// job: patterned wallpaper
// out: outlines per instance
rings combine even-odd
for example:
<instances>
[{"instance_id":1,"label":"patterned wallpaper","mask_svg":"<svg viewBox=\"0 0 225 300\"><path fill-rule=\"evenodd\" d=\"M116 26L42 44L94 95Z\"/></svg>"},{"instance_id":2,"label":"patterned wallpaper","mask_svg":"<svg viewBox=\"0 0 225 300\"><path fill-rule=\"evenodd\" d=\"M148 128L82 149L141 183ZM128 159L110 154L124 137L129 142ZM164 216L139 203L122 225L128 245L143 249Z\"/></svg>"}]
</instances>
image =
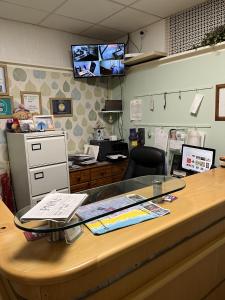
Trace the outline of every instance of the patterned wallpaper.
<instances>
[{"instance_id":1,"label":"patterned wallpaper","mask_svg":"<svg viewBox=\"0 0 225 300\"><path fill-rule=\"evenodd\" d=\"M217 26L225 24L225 0L211 0L204 3L170 17L168 21L168 30L169 54L173 54L181 52L192 49L194 45L199 45L204 37L206 33L210 32Z\"/></svg>"},{"instance_id":2,"label":"patterned wallpaper","mask_svg":"<svg viewBox=\"0 0 225 300\"><path fill-rule=\"evenodd\" d=\"M99 78L95 78L75 80L71 71L66 71L43 69L10 65L7 66L9 85L9 95L13 97L14 108L16 108L21 101L20 91L41 92L42 106L42 114L46 115L50 115L50 97L61 97L72 98L73 112L73 117L60 117L54 118L55 128L66 130L68 134L68 152L71 153L83 151L83 145L89 141L93 136L93 128L98 120L103 121L98 113L104 106L104 100L107 99L108 94L106 80ZM0 123L0 168L7 168L8 162L8 157L5 133L5 128L6 120L1 118ZM112 134L112 126L104 121L105 129L105 134Z\"/></svg>"}]
</instances>

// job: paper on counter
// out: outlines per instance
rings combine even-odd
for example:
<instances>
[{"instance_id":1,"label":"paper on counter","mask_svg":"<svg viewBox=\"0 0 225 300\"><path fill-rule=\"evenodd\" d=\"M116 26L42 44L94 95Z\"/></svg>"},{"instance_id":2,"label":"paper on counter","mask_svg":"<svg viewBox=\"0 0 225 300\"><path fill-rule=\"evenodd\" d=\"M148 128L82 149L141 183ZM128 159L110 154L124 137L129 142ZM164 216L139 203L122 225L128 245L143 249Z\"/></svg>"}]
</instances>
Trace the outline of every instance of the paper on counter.
<instances>
[{"instance_id":1,"label":"paper on counter","mask_svg":"<svg viewBox=\"0 0 225 300\"><path fill-rule=\"evenodd\" d=\"M59 193L50 193L46 196L37 204L21 217L21 221L32 220L58 220L67 221L78 207L80 206L83 201L87 196L87 194L69 194Z\"/></svg>"}]
</instances>

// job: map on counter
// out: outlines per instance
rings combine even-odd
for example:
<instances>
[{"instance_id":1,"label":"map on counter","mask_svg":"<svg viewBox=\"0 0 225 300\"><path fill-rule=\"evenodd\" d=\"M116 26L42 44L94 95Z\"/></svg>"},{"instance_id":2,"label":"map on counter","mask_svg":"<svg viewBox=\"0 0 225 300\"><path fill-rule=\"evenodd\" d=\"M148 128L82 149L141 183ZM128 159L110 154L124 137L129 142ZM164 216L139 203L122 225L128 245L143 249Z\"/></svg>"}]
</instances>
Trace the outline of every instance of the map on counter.
<instances>
[{"instance_id":1,"label":"map on counter","mask_svg":"<svg viewBox=\"0 0 225 300\"><path fill-rule=\"evenodd\" d=\"M134 206L106 216L86 223L85 225L95 234L98 235L105 233L124 227L136 224L141 222L159 217L170 213L169 209L165 209L154 203L150 201L140 204ZM146 198L139 195L128 195L126 196L116 197L104 200L86 205L79 207L76 213L82 219L86 219L100 215L128 205Z\"/></svg>"}]
</instances>

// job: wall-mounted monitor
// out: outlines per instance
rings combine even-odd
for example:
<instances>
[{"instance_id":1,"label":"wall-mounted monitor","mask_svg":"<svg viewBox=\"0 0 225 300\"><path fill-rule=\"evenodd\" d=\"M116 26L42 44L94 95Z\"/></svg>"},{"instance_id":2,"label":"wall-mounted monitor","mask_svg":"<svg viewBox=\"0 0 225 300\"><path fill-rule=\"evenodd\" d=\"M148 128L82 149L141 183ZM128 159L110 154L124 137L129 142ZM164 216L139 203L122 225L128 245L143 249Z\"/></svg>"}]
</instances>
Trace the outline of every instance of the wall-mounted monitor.
<instances>
[{"instance_id":1,"label":"wall-mounted monitor","mask_svg":"<svg viewBox=\"0 0 225 300\"><path fill-rule=\"evenodd\" d=\"M200 147L193 146L191 145L183 144L182 147L182 170L194 173L203 172L207 171L214 167L215 157L215 149Z\"/></svg>"},{"instance_id":2,"label":"wall-mounted monitor","mask_svg":"<svg viewBox=\"0 0 225 300\"><path fill-rule=\"evenodd\" d=\"M124 63L123 63L125 52L125 45L122 43L117 43L115 44L93 44L73 45L71 46L72 56L72 60L74 75L75 78L97 77L112 76L124 76Z\"/></svg>"}]
</instances>

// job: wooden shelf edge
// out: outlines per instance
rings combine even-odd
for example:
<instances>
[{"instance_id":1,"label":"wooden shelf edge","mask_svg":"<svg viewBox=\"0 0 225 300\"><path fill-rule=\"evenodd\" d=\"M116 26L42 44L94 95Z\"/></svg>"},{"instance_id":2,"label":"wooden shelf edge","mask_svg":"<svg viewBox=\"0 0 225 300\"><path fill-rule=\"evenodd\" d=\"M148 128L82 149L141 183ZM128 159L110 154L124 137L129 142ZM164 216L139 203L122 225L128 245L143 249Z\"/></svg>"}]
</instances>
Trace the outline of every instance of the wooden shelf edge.
<instances>
[{"instance_id":1,"label":"wooden shelf edge","mask_svg":"<svg viewBox=\"0 0 225 300\"><path fill-rule=\"evenodd\" d=\"M168 56L166 52L155 51L151 51L139 55L129 59L125 61L124 62L125 65L130 66L141 63L148 61L154 60L160 58Z\"/></svg>"}]
</instances>

